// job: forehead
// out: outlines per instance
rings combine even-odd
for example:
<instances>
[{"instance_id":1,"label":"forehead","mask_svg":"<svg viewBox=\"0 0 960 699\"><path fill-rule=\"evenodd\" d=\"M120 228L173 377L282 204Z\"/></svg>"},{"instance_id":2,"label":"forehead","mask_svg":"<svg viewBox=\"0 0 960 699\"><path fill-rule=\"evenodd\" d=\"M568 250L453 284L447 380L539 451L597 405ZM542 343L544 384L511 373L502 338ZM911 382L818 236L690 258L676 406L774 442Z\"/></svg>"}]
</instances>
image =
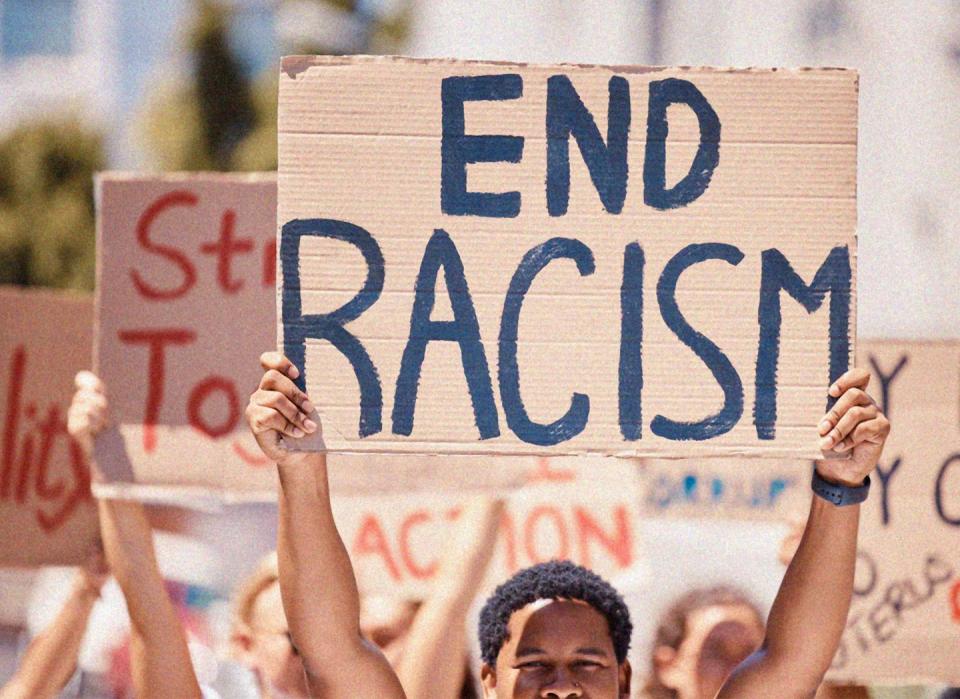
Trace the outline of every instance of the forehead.
<instances>
[{"instance_id":1,"label":"forehead","mask_svg":"<svg viewBox=\"0 0 960 699\"><path fill-rule=\"evenodd\" d=\"M580 648L600 648L613 655L613 644L606 618L588 603L577 600L561 599L537 600L514 612L509 619L507 626L508 636L499 655L512 657L521 649L531 647L558 654L571 653Z\"/></svg>"}]
</instances>

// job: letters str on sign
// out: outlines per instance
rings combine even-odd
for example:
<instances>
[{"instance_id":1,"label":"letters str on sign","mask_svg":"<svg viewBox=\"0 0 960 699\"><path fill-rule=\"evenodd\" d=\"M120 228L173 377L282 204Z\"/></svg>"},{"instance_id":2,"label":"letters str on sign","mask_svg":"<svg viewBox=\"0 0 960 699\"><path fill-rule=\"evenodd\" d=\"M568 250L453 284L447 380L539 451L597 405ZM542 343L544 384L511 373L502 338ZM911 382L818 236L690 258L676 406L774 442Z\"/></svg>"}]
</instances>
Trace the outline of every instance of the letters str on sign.
<instances>
[{"instance_id":1,"label":"letters str on sign","mask_svg":"<svg viewBox=\"0 0 960 699\"><path fill-rule=\"evenodd\" d=\"M93 304L91 298L70 294L0 287L0 306L4 310L0 340L0 490L0 565L71 565L83 562L93 551L99 535L96 508L90 493L90 471L82 450L68 435L66 422L76 372L89 366L92 337Z\"/></svg>"},{"instance_id":2,"label":"letters str on sign","mask_svg":"<svg viewBox=\"0 0 960 699\"><path fill-rule=\"evenodd\" d=\"M585 453L645 456L743 455L777 457L817 457L815 425L826 409L826 387L849 366L855 333L857 74L847 70L741 70L529 65L378 57L287 57L280 75L278 212L278 332L280 347L304 370L300 379L322 411L327 446L333 450L440 453Z\"/></svg>"},{"instance_id":3,"label":"letters str on sign","mask_svg":"<svg viewBox=\"0 0 960 699\"><path fill-rule=\"evenodd\" d=\"M257 360L261 352L274 346L275 230L276 181L273 175L178 174L161 176L106 174L97 178L98 226L98 263L95 367L109 390L112 416L123 440L101 439L112 450L110 460L119 471L112 479L162 486L193 487L273 499L275 469L262 455L243 421L243 410L262 373Z\"/></svg>"}]
</instances>

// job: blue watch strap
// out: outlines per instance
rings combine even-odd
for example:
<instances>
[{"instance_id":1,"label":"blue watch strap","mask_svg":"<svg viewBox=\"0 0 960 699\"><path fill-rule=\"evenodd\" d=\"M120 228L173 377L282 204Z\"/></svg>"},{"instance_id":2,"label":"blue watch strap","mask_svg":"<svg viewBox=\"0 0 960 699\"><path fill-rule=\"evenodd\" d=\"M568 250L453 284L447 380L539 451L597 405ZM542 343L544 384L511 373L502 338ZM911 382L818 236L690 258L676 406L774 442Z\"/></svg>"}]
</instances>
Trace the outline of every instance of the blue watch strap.
<instances>
[{"instance_id":1,"label":"blue watch strap","mask_svg":"<svg viewBox=\"0 0 960 699\"><path fill-rule=\"evenodd\" d=\"M870 479L868 475L861 486L854 487L832 483L824 479L814 467L811 486L814 493L818 496L837 506L842 506L858 504L867 499L870 486Z\"/></svg>"}]
</instances>

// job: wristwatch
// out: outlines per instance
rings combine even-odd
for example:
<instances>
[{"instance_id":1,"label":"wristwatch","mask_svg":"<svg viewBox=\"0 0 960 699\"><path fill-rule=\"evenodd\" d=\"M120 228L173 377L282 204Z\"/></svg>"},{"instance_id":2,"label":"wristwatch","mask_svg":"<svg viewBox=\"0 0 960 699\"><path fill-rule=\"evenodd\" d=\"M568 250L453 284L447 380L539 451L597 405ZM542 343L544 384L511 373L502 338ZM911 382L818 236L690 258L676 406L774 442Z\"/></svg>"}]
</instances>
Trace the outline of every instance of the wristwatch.
<instances>
[{"instance_id":1,"label":"wristwatch","mask_svg":"<svg viewBox=\"0 0 960 699\"><path fill-rule=\"evenodd\" d=\"M867 499L870 486L870 476L866 477L862 485L855 487L832 483L823 478L814 467L811 486L814 493L818 496L837 506L842 506L858 504Z\"/></svg>"}]
</instances>

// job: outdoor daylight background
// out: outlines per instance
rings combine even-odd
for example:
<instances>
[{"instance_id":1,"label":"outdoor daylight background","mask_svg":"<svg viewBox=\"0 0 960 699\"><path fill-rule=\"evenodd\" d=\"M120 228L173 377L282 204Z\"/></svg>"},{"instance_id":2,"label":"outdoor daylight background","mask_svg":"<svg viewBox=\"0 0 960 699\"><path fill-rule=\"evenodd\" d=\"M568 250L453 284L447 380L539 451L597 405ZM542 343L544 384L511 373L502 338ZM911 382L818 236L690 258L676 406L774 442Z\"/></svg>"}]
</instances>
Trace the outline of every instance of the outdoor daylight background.
<instances>
[{"instance_id":1,"label":"outdoor daylight background","mask_svg":"<svg viewBox=\"0 0 960 699\"><path fill-rule=\"evenodd\" d=\"M960 337L960 5L957 0L855 2L847 0L281 0L0 0L0 284L33 285L93 291L95 270L93 173L104 170L199 171L259 171L276 169L276 94L279 57L296 53L359 54L377 53L537 62L737 66L844 66L860 70L857 293L858 333L863 338L935 339ZM12 622L35 589L36 581L0 572L0 683L11 673L22 639ZM248 548L209 586L224 596L237 573L271 545L274 529L257 529ZM667 554L678 541L651 547ZM245 521L258 521L263 512L252 512Z\"/></svg>"}]
</instances>

